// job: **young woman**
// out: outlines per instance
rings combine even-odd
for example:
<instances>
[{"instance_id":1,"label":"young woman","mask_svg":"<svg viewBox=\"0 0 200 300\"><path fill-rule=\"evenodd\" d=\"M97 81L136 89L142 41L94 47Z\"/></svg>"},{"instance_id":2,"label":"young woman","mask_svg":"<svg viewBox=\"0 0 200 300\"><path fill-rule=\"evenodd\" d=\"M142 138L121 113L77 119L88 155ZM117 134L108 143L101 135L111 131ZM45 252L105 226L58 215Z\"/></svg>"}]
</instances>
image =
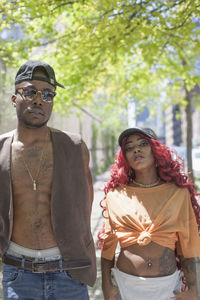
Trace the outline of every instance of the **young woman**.
<instances>
[{"instance_id":1,"label":"young woman","mask_svg":"<svg viewBox=\"0 0 200 300\"><path fill-rule=\"evenodd\" d=\"M183 162L173 154L170 149L158 141L155 133L149 128L129 128L121 133L119 140L120 150L111 169L111 177L105 188L105 203L104 207L105 223L103 234L99 234L99 239L103 241L102 258L102 287L105 300L121 299L126 300L155 300L182 299L193 300L197 298L197 283L195 265L195 257L200 256L200 241L198 229L200 222L200 208L195 197L194 186L188 182L188 177L183 170ZM180 269L184 274L184 280L186 288L181 287L182 281ZM120 247L119 256L115 259L115 254L118 242Z\"/></svg>"}]
</instances>

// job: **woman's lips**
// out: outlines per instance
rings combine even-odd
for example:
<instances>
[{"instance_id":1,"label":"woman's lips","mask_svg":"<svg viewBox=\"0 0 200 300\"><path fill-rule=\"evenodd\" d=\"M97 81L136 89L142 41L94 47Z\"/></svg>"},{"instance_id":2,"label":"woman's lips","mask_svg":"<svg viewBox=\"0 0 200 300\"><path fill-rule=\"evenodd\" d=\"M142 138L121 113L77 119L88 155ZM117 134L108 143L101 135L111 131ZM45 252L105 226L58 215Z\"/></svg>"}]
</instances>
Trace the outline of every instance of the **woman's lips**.
<instances>
[{"instance_id":1,"label":"woman's lips","mask_svg":"<svg viewBox=\"0 0 200 300\"><path fill-rule=\"evenodd\" d=\"M137 155L134 157L134 161L138 161L144 158L142 155Z\"/></svg>"}]
</instances>

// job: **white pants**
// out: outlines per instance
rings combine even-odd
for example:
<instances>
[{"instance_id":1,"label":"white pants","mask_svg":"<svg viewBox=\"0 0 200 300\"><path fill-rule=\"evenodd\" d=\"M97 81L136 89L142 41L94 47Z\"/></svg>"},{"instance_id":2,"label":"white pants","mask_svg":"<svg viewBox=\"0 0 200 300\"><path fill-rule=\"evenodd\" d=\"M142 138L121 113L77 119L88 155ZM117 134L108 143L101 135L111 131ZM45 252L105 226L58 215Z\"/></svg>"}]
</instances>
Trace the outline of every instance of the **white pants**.
<instances>
[{"instance_id":1,"label":"white pants","mask_svg":"<svg viewBox=\"0 0 200 300\"><path fill-rule=\"evenodd\" d=\"M180 291L181 279L180 272L177 270L171 275L160 277L155 277L151 278L134 276L123 272L116 268L112 268L112 274L117 285L120 291L121 299L124 300L169 300L176 299L173 293L175 291Z\"/></svg>"}]
</instances>

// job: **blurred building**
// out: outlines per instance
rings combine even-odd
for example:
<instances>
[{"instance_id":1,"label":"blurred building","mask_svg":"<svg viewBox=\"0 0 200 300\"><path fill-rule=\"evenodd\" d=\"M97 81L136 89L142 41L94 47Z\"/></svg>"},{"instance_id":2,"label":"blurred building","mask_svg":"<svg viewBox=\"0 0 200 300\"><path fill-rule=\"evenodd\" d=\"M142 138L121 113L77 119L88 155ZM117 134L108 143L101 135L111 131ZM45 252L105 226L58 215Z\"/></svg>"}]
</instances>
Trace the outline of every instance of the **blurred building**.
<instances>
[{"instance_id":1,"label":"blurred building","mask_svg":"<svg viewBox=\"0 0 200 300\"><path fill-rule=\"evenodd\" d=\"M186 113L184 109L177 105L171 105L171 106L167 108L165 112L166 128L166 143L169 145L182 146L186 146L187 132L187 122ZM192 146L195 147L200 146L200 111L197 104L198 104L199 100L200 90L198 86L197 86L190 92L193 98L192 115Z\"/></svg>"},{"instance_id":2,"label":"blurred building","mask_svg":"<svg viewBox=\"0 0 200 300\"><path fill-rule=\"evenodd\" d=\"M180 115L180 110L178 105L172 105L174 106L169 106L165 111L165 121L166 123L165 130L166 144L171 145L181 146L183 143L183 137L181 123L182 125L182 117L178 119L178 115Z\"/></svg>"},{"instance_id":3,"label":"blurred building","mask_svg":"<svg viewBox=\"0 0 200 300\"><path fill-rule=\"evenodd\" d=\"M128 110L128 127L135 127L133 126L142 127L148 127L153 129L156 133L159 139L162 143L165 143L165 121L164 123L165 114L160 103L157 104L156 109L156 113L153 115L150 114L149 110L146 106L141 109L140 104L136 101L129 103ZM142 111L140 112L137 111Z\"/></svg>"}]
</instances>

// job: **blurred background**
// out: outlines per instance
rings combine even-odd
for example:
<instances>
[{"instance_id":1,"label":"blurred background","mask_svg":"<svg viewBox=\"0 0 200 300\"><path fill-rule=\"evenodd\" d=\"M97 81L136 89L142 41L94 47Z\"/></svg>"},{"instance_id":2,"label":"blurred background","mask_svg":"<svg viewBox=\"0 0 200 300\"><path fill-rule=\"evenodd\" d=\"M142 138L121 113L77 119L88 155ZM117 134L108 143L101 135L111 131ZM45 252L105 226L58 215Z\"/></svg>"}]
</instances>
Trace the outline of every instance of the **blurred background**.
<instances>
[{"instance_id":1,"label":"blurred background","mask_svg":"<svg viewBox=\"0 0 200 300\"><path fill-rule=\"evenodd\" d=\"M200 79L200 69L199 56L200 36L199 1L179 0L162 1L122 0L118 1L108 0L75 0L71 1L57 0L42 0L37 3L32 0L2 1L0 3L1 20L0 30L0 133L13 129L16 123L15 112L11 106L10 97L14 90L13 83L17 68L27 60L44 60L54 67L58 81L65 85L65 90L58 90L50 125L61 129L80 133L87 144L91 153L91 168L94 177L104 171L112 163L117 147L117 137L121 131L128 127L135 126L147 126L155 130L161 141L174 148L183 158L193 181L199 177L200 117L200 91L199 87Z\"/></svg>"},{"instance_id":2,"label":"blurred background","mask_svg":"<svg viewBox=\"0 0 200 300\"><path fill-rule=\"evenodd\" d=\"M14 77L19 66L28 60L42 60L52 65L55 71L57 80L65 86L64 90L57 88L54 109L49 125L56 128L81 134L90 151L90 164L94 181L98 181L114 160L114 156L118 148L117 139L121 131L132 126L150 127L157 133L159 140L175 150L176 154L182 157L191 179L199 190L200 172L200 29L200 0L171 0L167 1L159 0L155 1L145 0L73 0L69 1L63 0L14 0L0 0L0 134L15 128L16 124L15 112L11 104L10 98L14 90Z\"/></svg>"}]
</instances>

